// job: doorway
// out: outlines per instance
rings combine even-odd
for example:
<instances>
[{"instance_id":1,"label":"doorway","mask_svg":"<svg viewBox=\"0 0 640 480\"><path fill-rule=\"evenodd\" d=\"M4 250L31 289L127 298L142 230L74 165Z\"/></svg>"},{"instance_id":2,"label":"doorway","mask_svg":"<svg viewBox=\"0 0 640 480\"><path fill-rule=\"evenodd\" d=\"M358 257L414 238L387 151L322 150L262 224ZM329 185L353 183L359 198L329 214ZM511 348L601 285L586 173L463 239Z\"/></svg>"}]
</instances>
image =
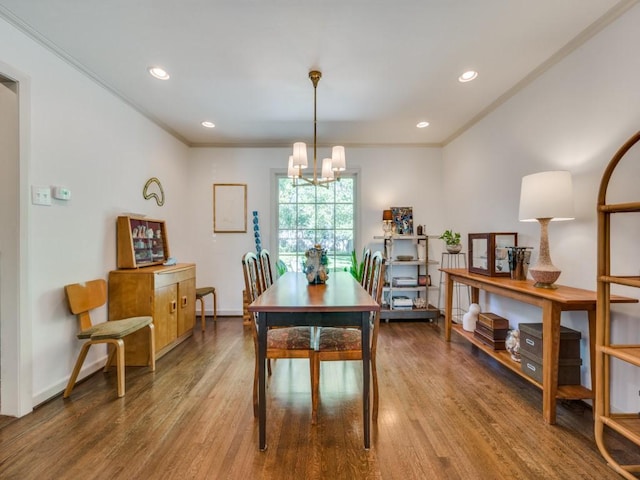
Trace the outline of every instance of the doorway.
<instances>
[{"instance_id":1,"label":"doorway","mask_svg":"<svg viewBox=\"0 0 640 480\"><path fill-rule=\"evenodd\" d=\"M0 300L0 415L21 416L32 411L32 392L30 368L30 342L31 326L23 319L28 318L26 268L27 261L26 222L27 205L19 200L26 189L28 138L28 111L27 104L29 79L0 62L0 225Z\"/></svg>"}]
</instances>

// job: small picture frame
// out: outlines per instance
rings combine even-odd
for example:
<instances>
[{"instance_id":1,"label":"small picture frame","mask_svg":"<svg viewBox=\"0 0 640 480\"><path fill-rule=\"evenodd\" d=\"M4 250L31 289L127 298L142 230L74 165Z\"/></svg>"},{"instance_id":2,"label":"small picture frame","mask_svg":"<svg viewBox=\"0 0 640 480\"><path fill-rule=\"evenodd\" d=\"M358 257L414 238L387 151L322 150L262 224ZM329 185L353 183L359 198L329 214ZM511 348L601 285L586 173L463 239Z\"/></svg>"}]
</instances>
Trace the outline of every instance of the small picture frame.
<instances>
[{"instance_id":1,"label":"small picture frame","mask_svg":"<svg viewBox=\"0 0 640 480\"><path fill-rule=\"evenodd\" d=\"M394 234L401 235L413 235L413 220L412 207L390 207L392 213L393 219L393 223L395 230Z\"/></svg>"},{"instance_id":2,"label":"small picture frame","mask_svg":"<svg viewBox=\"0 0 640 480\"><path fill-rule=\"evenodd\" d=\"M498 232L496 233L470 233L468 236L468 251L469 265L468 270L473 273L495 277L510 276L508 260L505 247L512 246L517 246L517 233L513 232Z\"/></svg>"}]
</instances>

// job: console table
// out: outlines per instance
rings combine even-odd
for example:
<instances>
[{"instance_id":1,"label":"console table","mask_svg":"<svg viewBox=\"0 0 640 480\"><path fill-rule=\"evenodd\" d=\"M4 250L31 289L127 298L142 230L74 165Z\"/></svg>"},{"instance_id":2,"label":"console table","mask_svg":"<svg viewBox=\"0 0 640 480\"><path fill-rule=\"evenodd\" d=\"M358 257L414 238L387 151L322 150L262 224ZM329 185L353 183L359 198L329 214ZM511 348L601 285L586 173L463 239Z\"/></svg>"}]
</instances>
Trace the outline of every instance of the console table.
<instances>
[{"instance_id":1,"label":"console table","mask_svg":"<svg viewBox=\"0 0 640 480\"><path fill-rule=\"evenodd\" d=\"M445 285L445 339L450 342L452 329L454 331L511 370L543 390L543 418L546 424L556 424L556 399L594 399L592 391L581 385L557 385L561 311L586 311L589 325L589 350L591 370L591 382L594 386L595 356L596 292L560 285L555 289L536 288L531 280L519 281L504 277L492 277L471 273L466 269L440 269L446 274ZM519 363L512 360L508 352L493 349L474 338L473 333L463 330L461 325L454 325L452 321L452 312L454 281L471 287L471 302L478 303L480 290L539 307L542 311L543 337L543 380L542 384L523 373ZM636 299L612 295L611 301L617 303L636 303Z\"/></svg>"}]
</instances>

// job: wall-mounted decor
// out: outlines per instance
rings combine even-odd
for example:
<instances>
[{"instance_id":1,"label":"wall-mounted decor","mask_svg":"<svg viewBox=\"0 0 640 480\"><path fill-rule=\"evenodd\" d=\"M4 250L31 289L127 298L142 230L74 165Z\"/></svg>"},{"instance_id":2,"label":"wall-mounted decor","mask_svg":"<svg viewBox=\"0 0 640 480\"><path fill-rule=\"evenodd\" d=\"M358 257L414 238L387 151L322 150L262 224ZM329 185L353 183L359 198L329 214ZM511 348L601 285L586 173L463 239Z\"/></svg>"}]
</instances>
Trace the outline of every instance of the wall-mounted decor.
<instances>
[{"instance_id":1,"label":"wall-mounted decor","mask_svg":"<svg viewBox=\"0 0 640 480\"><path fill-rule=\"evenodd\" d=\"M213 214L214 233L246 233L247 229L247 184L213 184Z\"/></svg>"},{"instance_id":2,"label":"wall-mounted decor","mask_svg":"<svg viewBox=\"0 0 640 480\"><path fill-rule=\"evenodd\" d=\"M163 188L158 178L152 176L145 184L143 191L143 197L146 199L154 198L158 206L163 206L165 199ZM149 192L150 187L154 184L158 186L159 193L153 192Z\"/></svg>"},{"instance_id":3,"label":"wall-mounted decor","mask_svg":"<svg viewBox=\"0 0 640 480\"><path fill-rule=\"evenodd\" d=\"M510 276L507 247L517 246L517 233L513 232L505 233L470 233L468 237L469 253L469 271L475 273L491 276Z\"/></svg>"},{"instance_id":4,"label":"wall-mounted decor","mask_svg":"<svg viewBox=\"0 0 640 480\"><path fill-rule=\"evenodd\" d=\"M395 229L394 233L400 235L413 235L413 220L412 207L391 207L393 222Z\"/></svg>"}]
</instances>

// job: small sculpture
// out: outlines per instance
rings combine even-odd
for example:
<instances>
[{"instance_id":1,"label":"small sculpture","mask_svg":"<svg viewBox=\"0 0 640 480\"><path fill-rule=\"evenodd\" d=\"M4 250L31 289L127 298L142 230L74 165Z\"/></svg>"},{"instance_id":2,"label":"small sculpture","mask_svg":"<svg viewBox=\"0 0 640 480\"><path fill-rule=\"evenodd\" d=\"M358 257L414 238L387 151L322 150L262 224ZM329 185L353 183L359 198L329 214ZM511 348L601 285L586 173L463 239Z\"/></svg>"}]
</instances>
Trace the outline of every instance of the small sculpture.
<instances>
[{"instance_id":1,"label":"small sculpture","mask_svg":"<svg viewBox=\"0 0 640 480\"><path fill-rule=\"evenodd\" d=\"M472 303L469 307L469 311L464 314L462 323L463 325L463 329L472 333L475 329L478 318L480 311L480 307L477 303Z\"/></svg>"},{"instance_id":2,"label":"small sculpture","mask_svg":"<svg viewBox=\"0 0 640 480\"><path fill-rule=\"evenodd\" d=\"M512 359L517 362L521 362L520 353L520 338L518 329L511 329L507 334L505 341L505 346L506 350L510 353Z\"/></svg>"}]
</instances>

